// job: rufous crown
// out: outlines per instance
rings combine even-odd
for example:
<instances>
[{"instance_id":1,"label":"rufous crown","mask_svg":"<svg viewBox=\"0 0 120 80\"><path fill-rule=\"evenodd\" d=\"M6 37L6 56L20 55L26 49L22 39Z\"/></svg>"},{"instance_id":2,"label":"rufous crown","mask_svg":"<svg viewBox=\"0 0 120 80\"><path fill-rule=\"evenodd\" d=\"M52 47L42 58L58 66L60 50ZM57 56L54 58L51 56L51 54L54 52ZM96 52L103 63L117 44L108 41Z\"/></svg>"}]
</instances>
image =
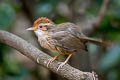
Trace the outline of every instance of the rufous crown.
<instances>
[{"instance_id":1,"label":"rufous crown","mask_svg":"<svg viewBox=\"0 0 120 80\"><path fill-rule=\"evenodd\" d=\"M53 23L51 20L45 17L41 17L39 18L35 21L33 25L35 26L40 24L41 23Z\"/></svg>"}]
</instances>

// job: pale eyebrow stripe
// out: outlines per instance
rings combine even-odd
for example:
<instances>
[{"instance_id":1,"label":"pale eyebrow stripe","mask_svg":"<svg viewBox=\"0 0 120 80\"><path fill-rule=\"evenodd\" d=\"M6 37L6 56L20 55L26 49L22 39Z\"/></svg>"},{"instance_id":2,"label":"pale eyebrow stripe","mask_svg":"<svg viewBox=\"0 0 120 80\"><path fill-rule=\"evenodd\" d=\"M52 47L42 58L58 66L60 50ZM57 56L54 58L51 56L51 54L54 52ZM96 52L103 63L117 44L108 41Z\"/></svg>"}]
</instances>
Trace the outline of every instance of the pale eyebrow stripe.
<instances>
[{"instance_id":1,"label":"pale eyebrow stripe","mask_svg":"<svg viewBox=\"0 0 120 80\"><path fill-rule=\"evenodd\" d=\"M49 25L53 25L50 23L40 23L39 26L41 25L42 26Z\"/></svg>"}]
</instances>

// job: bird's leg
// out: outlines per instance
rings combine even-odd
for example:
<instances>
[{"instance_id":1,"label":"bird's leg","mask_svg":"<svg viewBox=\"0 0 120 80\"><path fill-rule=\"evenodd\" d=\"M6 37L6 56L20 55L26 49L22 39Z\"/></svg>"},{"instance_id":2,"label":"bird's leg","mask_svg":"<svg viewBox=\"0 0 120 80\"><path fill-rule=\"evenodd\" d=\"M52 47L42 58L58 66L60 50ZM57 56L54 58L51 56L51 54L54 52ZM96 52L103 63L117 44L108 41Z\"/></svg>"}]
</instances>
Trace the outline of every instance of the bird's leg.
<instances>
[{"instance_id":1,"label":"bird's leg","mask_svg":"<svg viewBox=\"0 0 120 80\"><path fill-rule=\"evenodd\" d=\"M63 65L65 65L68 61L72 55L73 54L69 54L69 55L65 61L61 63L57 69L57 72L61 67L62 69Z\"/></svg>"},{"instance_id":2,"label":"bird's leg","mask_svg":"<svg viewBox=\"0 0 120 80\"><path fill-rule=\"evenodd\" d=\"M50 63L51 63L57 59L59 59L57 58L61 55L57 55L59 56L56 56L52 58L48 59L47 67L48 67Z\"/></svg>"}]
</instances>

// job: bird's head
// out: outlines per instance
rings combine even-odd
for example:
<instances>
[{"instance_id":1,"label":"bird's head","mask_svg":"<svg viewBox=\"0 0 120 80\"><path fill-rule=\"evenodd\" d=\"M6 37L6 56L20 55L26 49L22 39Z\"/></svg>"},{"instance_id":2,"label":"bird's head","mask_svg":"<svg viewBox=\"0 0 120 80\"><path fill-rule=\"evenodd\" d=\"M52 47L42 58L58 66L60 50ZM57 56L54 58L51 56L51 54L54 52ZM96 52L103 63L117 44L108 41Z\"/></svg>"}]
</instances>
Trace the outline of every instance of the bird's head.
<instances>
[{"instance_id":1,"label":"bird's head","mask_svg":"<svg viewBox=\"0 0 120 80\"><path fill-rule=\"evenodd\" d=\"M42 18L39 18L34 22L33 27L26 29L29 30L36 31L41 30L42 31L46 31L52 27L53 25L54 27L54 23L49 19L45 17L40 17Z\"/></svg>"}]
</instances>

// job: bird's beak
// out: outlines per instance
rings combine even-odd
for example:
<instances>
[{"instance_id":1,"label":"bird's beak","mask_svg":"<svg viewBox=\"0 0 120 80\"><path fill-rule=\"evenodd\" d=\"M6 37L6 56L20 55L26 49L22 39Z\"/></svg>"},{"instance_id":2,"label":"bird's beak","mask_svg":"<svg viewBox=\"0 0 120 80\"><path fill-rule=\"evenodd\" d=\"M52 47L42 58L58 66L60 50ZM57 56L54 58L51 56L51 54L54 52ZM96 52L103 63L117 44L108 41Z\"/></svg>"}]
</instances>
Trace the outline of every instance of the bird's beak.
<instances>
[{"instance_id":1,"label":"bird's beak","mask_svg":"<svg viewBox=\"0 0 120 80\"><path fill-rule=\"evenodd\" d=\"M32 27L30 28L25 29L27 30L33 30Z\"/></svg>"},{"instance_id":2,"label":"bird's beak","mask_svg":"<svg viewBox=\"0 0 120 80\"><path fill-rule=\"evenodd\" d=\"M30 30L34 31L38 29L37 27L31 27L25 30Z\"/></svg>"}]
</instances>

